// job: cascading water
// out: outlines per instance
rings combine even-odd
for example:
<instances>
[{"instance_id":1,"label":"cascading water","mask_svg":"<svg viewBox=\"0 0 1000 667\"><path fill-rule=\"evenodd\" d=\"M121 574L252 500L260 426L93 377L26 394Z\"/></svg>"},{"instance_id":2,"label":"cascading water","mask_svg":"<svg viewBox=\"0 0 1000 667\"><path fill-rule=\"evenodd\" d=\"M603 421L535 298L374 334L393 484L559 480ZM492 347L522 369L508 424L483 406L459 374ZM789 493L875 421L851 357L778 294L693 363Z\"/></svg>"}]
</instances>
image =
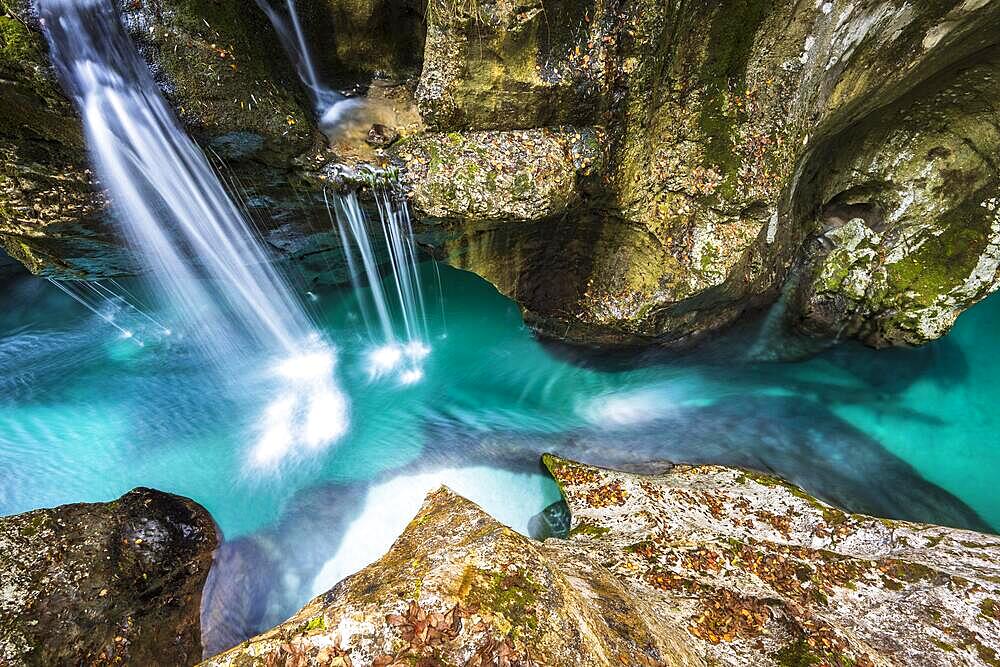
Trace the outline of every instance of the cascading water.
<instances>
[{"instance_id":1,"label":"cascading water","mask_svg":"<svg viewBox=\"0 0 1000 667\"><path fill-rule=\"evenodd\" d=\"M347 98L326 86L320 80L303 32L297 10L295 0L286 0L287 18L272 6L268 0L256 0L258 7L264 12L275 29L286 52L292 60L299 78L310 93L321 129L328 131L336 127L344 115L359 105L358 100Z\"/></svg>"},{"instance_id":2,"label":"cascading water","mask_svg":"<svg viewBox=\"0 0 1000 667\"><path fill-rule=\"evenodd\" d=\"M398 370L401 383L410 384L422 378L421 360L430 353L423 294L420 287L417 251L407 204L393 185L386 185L372 173L362 174L373 194L379 219L378 230L361 207L356 193L335 194L326 201L332 223L338 230L359 304L370 338L376 345L369 357L369 374L373 379ZM265 0L256 0L274 26L303 83L313 96L321 127L328 132L349 110L362 108L359 100L347 99L323 85L319 78L301 27L294 0L286 0L287 19ZM383 253L386 257L391 276L383 276L380 266ZM393 322L394 311L398 312L402 322L402 331L396 332ZM386 252L380 253L373 237L381 236ZM387 296L383 278L390 277L391 285Z\"/></svg>"},{"instance_id":3,"label":"cascading water","mask_svg":"<svg viewBox=\"0 0 1000 667\"><path fill-rule=\"evenodd\" d=\"M251 457L254 464L271 465L283 460L298 442L315 449L345 433L347 420L346 400L333 384L334 351L321 341L292 291L270 263L261 241L230 199L199 147L182 131L121 24L113 4L98 0L39 0L39 10L59 76L81 113L88 146L100 181L110 194L116 219L150 279L186 339L194 342L224 371L262 354L282 360L273 371L283 384L276 401L266 412L261 439Z\"/></svg>"},{"instance_id":4,"label":"cascading water","mask_svg":"<svg viewBox=\"0 0 1000 667\"><path fill-rule=\"evenodd\" d=\"M372 379L401 368L399 379L406 385L422 378L421 361L430 351L425 342L429 338L423 294L420 286L418 258L408 207L392 187L381 185L370 179L379 218L378 225L389 261L379 265L374 239L378 237L376 226L364 211L355 192L334 195L333 201L327 200L332 222L340 235L358 302L371 340L377 342L369 357L369 373ZM397 332L393 318L393 312L398 312L403 329ZM389 276L383 276L381 266L388 266ZM388 295L385 287L389 281Z\"/></svg>"}]
</instances>

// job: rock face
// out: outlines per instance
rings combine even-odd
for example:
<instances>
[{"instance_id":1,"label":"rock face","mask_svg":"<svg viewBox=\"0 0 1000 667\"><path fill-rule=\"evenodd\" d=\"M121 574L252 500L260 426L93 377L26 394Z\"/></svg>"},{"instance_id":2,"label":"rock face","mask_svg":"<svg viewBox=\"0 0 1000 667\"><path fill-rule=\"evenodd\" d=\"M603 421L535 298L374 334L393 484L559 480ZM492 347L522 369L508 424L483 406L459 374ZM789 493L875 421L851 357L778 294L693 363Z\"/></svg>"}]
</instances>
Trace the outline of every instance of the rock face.
<instances>
[{"instance_id":1,"label":"rock face","mask_svg":"<svg viewBox=\"0 0 1000 667\"><path fill-rule=\"evenodd\" d=\"M63 95L47 60L45 44L34 23L26 2L5 3L0 14L0 246L35 273L62 275L90 272L98 274L120 268L117 243L101 230L100 219L106 202L95 189L88 163L81 129L69 102Z\"/></svg>"},{"instance_id":2,"label":"rock face","mask_svg":"<svg viewBox=\"0 0 1000 667\"><path fill-rule=\"evenodd\" d=\"M572 512L571 545L594 556L622 580L635 587L672 626L685 629L690 643L712 665L996 665L1000 652L1000 615L995 611L1000 588L1000 537L985 534L844 513L777 479L731 468L679 466L662 475L648 476L609 471L546 456L545 463L557 481Z\"/></svg>"},{"instance_id":3,"label":"rock face","mask_svg":"<svg viewBox=\"0 0 1000 667\"><path fill-rule=\"evenodd\" d=\"M816 337L854 336L874 346L919 344L943 336L963 310L998 288L997 215L1000 193L996 100L1000 68L1000 4L993 0L776 2L517 1L299 0L299 11L320 72L329 81L369 94L370 108L348 124L362 146L320 144L304 93L262 12L255 5L231 0L148 0L122 3L125 22L186 127L233 165L272 246L314 275L337 254L321 205L333 163L362 161L399 169L422 228L438 257L484 276L521 305L528 323L550 337L590 343L687 346L750 312L770 307L782 292L785 325ZM105 204L94 191L75 120L48 73L43 47L25 3L4 8L3 76L10 121L1 128L0 237L8 251L38 273L64 277L98 277L128 270L100 218ZM402 140L364 143L374 122Z\"/></svg>"},{"instance_id":4,"label":"rock face","mask_svg":"<svg viewBox=\"0 0 1000 667\"><path fill-rule=\"evenodd\" d=\"M68 505L0 518L0 663L9 665L97 664L188 665L201 658L199 615L201 593L218 539L215 525L207 511L189 499L139 487L111 503Z\"/></svg>"},{"instance_id":5,"label":"rock face","mask_svg":"<svg viewBox=\"0 0 1000 667\"><path fill-rule=\"evenodd\" d=\"M443 488L429 495L419 513L384 557L317 598L281 626L208 660L205 665L289 664L336 665L438 664L443 665L608 665L617 661L631 665L699 665L704 663L685 644L682 634L661 620L650 606L609 572L560 541L536 543L497 523L472 503Z\"/></svg>"},{"instance_id":6,"label":"rock face","mask_svg":"<svg viewBox=\"0 0 1000 667\"><path fill-rule=\"evenodd\" d=\"M564 123L604 127L602 186L588 201L545 211L553 220L544 225L505 227L471 213L453 223L462 232L444 244L462 265L484 275L525 307L527 320L549 335L583 341L684 345L736 319L742 312L772 303L791 269L807 264L788 320L802 331L822 335L851 333L874 345L917 344L943 335L959 312L997 287L993 234L1000 175L989 155L995 152L997 62L995 56L1000 5L982 0L923 3L868 0L860 2L545 3L482 2L467 6L432 7L418 101L425 120L437 131L506 130L506 143L519 141L515 130ZM836 222L844 204L859 205L881 221L869 234ZM417 203L431 209L461 208L463 195L438 190L432 203L418 169ZM555 244L560 250L546 257L538 248ZM962 236L960 259L950 238Z\"/></svg>"},{"instance_id":7,"label":"rock face","mask_svg":"<svg viewBox=\"0 0 1000 667\"><path fill-rule=\"evenodd\" d=\"M257 664L334 665L571 665L906 665L996 665L1000 646L1000 537L844 513L775 478L730 468L680 466L652 475L614 472L546 455L545 463L559 484L572 515L569 537L532 541L498 524L473 504L442 488L432 494L386 556L318 597L287 622L203 663L217 667Z\"/></svg>"},{"instance_id":8,"label":"rock face","mask_svg":"<svg viewBox=\"0 0 1000 667\"><path fill-rule=\"evenodd\" d=\"M262 12L243 3L193 0L120 2L121 17L182 123L198 139L227 161L274 209L290 187L286 173L290 161L320 141L307 100L288 61L273 55L281 52L277 37ZM80 119L61 89L48 58L47 47L31 4L27 0L0 7L0 218L0 246L35 273L52 277L92 279L137 272L108 218L108 202L89 166Z\"/></svg>"},{"instance_id":9,"label":"rock face","mask_svg":"<svg viewBox=\"0 0 1000 667\"><path fill-rule=\"evenodd\" d=\"M251 3L228 0L142 0L121 2L123 21L184 125L197 137L210 145L225 157L239 160L249 158L287 168L289 160L308 150L317 139L308 97L301 90L293 68L286 58L276 56L282 54L278 38L265 15Z\"/></svg>"}]
</instances>

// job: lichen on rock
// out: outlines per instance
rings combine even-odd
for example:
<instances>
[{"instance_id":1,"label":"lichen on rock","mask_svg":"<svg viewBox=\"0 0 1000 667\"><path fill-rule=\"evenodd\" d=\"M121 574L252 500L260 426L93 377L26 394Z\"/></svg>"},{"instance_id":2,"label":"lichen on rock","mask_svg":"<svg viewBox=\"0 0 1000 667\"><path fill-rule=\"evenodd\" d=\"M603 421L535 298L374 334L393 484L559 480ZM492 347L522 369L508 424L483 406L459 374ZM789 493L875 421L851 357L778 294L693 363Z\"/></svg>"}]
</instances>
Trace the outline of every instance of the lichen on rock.
<instances>
[{"instance_id":1,"label":"lichen on rock","mask_svg":"<svg viewBox=\"0 0 1000 667\"><path fill-rule=\"evenodd\" d=\"M922 524L886 520L843 512L774 477L719 466L678 466L661 475L639 475L595 468L547 455L543 460L558 483L572 514L571 543L601 559L603 565L643 593L663 616L687 632L692 642L711 664L742 665L828 664L835 665L993 665L1000 650L1000 627L995 617L980 612L1000 587L1000 537Z\"/></svg>"},{"instance_id":2,"label":"lichen on rock","mask_svg":"<svg viewBox=\"0 0 1000 667\"><path fill-rule=\"evenodd\" d=\"M703 663L683 643L680 633L657 617L643 599L589 558L582 558L563 542L537 543L496 522L472 503L443 488L430 494L419 512L386 555L317 598L283 624L203 663L221 667L295 660L304 665L350 664L359 665L422 664L456 665L564 665L698 665Z\"/></svg>"}]
</instances>

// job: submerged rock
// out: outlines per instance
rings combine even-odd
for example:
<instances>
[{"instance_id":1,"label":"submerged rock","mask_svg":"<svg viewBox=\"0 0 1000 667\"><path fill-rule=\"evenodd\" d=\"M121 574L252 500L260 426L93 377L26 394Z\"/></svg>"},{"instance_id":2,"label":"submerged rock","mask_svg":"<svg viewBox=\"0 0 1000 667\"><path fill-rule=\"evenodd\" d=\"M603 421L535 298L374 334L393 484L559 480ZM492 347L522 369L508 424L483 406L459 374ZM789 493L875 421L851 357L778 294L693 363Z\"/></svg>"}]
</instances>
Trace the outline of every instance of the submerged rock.
<instances>
[{"instance_id":1,"label":"submerged rock","mask_svg":"<svg viewBox=\"0 0 1000 667\"><path fill-rule=\"evenodd\" d=\"M201 657L199 614L201 594L218 540L215 524L206 510L189 499L140 487L109 503L67 505L0 518L0 663L12 665L91 664L191 665Z\"/></svg>"},{"instance_id":2,"label":"submerged rock","mask_svg":"<svg viewBox=\"0 0 1000 667\"><path fill-rule=\"evenodd\" d=\"M473 504L443 488L430 494L415 518L385 556L318 597L285 623L203 663L215 666L261 664L352 665L436 664L441 665L820 665L994 665L1000 648L1000 537L935 526L884 520L840 511L775 478L731 468L679 466L650 475L605 470L546 455L544 461L558 483L572 515L569 537L532 541L497 523Z\"/></svg>"}]
</instances>

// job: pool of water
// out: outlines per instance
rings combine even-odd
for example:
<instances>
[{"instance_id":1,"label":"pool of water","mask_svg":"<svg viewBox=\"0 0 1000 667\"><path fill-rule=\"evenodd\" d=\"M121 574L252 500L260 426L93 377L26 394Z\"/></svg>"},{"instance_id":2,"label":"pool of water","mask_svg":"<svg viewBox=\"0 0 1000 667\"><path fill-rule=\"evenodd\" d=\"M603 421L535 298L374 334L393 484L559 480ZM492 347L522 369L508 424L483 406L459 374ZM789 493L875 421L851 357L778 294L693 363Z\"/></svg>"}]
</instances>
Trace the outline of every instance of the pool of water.
<instances>
[{"instance_id":1,"label":"pool of water","mask_svg":"<svg viewBox=\"0 0 1000 667\"><path fill-rule=\"evenodd\" d=\"M1000 300L990 300L964 315L948 338L917 350L874 351L848 343L797 363L759 361L769 344L757 326L747 326L692 354L600 355L541 343L525 328L515 305L472 274L426 263L423 267L430 349L419 381L405 384L397 374L373 375L370 355L375 343L364 333L353 292L336 288L304 297L324 335L336 349L333 376L349 402L346 435L321 447L294 446L262 462L255 453L273 420L275 360L245 358L220 372L184 343L183 331L162 335L170 316L150 309L144 316L111 299L93 313L47 282L22 273L0 279L0 514L71 502L108 500L140 485L189 496L211 511L227 539L204 595L206 650L220 649L285 618L309 598L380 555L417 510L424 493L444 482L516 529L527 532L529 519L560 496L539 466L539 455L548 450L597 464L632 465L651 460L722 463L772 471L843 507L888 516L990 530L1000 525L1000 466L999 357L994 333L1000 328ZM137 285L127 285L133 305L148 303ZM127 338L106 319L133 333Z\"/></svg>"}]
</instances>

